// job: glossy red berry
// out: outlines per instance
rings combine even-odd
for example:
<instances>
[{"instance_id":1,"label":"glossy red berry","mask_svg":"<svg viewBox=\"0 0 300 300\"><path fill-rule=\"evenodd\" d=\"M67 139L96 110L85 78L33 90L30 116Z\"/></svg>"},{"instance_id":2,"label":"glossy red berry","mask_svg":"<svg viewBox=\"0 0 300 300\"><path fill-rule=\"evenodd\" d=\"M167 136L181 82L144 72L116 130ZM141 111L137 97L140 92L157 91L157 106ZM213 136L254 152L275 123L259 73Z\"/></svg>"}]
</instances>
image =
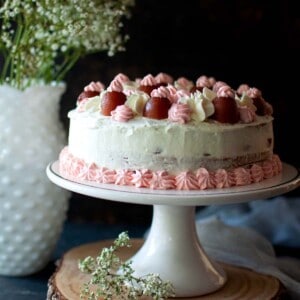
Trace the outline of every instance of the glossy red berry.
<instances>
[{"instance_id":1,"label":"glossy red berry","mask_svg":"<svg viewBox=\"0 0 300 300\"><path fill-rule=\"evenodd\" d=\"M94 97L99 95L99 92L95 91L84 91L78 96L77 101L77 102L81 102L83 99L90 98Z\"/></svg>"},{"instance_id":2,"label":"glossy red berry","mask_svg":"<svg viewBox=\"0 0 300 300\"><path fill-rule=\"evenodd\" d=\"M215 111L211 118L219 122L224 123L228 123L233 124L238 122L239 120L239 114L237 106L235 99L234 99L230 97L218 97L213 100Z\"/></svg>"},{"instance_id":3,"label":"glossy red berry","mask_svg":"<svg viewBox=\"0 0 300 300\"><path fill-rule=\"evenodd\" d=\"M143 115L143 116L154 119L164 119L168 118L168 112L171 106L171 102L166 98L152 97L147 102L144 108Z\"/></svg>"},{"instance_id":4,"label":"glossy red berry","mask_svg":"<svg viewBox=\"0 0 300 300\"><path fill-rule=\"evenodd\" d=\"M263 99L261 98L252 98L253 102L253 103L255 106L257 110L256 109L256 114L261 116L265 115L265 104Z\"/></svg>"},{"instance_id":5,"label":"glossy red berry","mask_svg":"<svg viewBox=\"0 0 300 300\"><path fill-rule=\"evenodd\" d=\"M101 101L101 110L102 114L106 116L110 116L112 111L118 106L124 104L126 100L126 96L123 92L113 91L108 91L108 92L104 94L103 98Z\"/></svg>"},{"instance_id":6,"label":"glossy red berry","mask_svg":"<svg viewBox=\"0 0 300 300\"><path fill-rule=\"evenodd\" d=\"M148 85L140 85L139 87L139 91L140 90L146 93L150 96L150 95L152 91L153 90L157 88L157 86L155 85L152 86Z\"/></svg>"}]
</instances>

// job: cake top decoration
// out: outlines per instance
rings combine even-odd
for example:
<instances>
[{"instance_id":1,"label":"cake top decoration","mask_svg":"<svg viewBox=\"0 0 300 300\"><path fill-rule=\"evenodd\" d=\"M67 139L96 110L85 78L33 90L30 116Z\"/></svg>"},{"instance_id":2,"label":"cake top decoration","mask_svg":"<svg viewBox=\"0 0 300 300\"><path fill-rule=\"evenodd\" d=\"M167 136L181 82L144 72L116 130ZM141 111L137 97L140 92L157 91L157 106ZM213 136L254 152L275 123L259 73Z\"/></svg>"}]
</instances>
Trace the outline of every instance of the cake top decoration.
<instances>
[{"instance_id":1,"label":"cake top decoration","mask_svg":"<svg viewBox=\"0 0 300 300\"><path fill-rule=\"evenodd\" d=\"M119 119L114 111L121 111L117 106L126 104L127 108L122 110L122 114L130 108L132 116L127 121L139 117L144 117L159 120L168 120L172 122L176 121L182 124L187 124L191 122L219 122L224 124L247 123L254 122L258 116L272 115L273 111L272 105L263 98L262 93L257 87L251 87L245 83L239 85L237 89L233 88L225 82L205 75L201 75L194 81L182 76L175 79L167 73L161 72L154 76L150 73L143 77L132 80L126 74L122 73L117 74L109 84L107 88L99 81L93 81L86 85L77 99L78 111L82 112L86 111L95 112L95 106L99 106L98 113L111 118L113 114L115 119ZM94 97L97 97L90 104L86 104ZM185 105L174 106L171 104L185 104ZM79 103L84 100L83 105Z\"/></svg>"}]
</instances>

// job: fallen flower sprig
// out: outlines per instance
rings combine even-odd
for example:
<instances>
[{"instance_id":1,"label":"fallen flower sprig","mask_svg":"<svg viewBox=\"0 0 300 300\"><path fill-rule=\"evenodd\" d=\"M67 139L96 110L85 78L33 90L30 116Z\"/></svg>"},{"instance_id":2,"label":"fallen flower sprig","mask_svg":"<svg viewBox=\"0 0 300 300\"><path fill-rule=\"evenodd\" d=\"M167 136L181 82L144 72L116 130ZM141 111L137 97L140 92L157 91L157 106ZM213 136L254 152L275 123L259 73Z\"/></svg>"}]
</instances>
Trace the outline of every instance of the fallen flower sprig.
<instances>
[{"instance_id":1,"label":"fallen flower sprig","mask_svg":"<svg viewBox=\"0 0 300 300\"><path fill-rule=\"evenodd\" d=\"M158 274L151 273L141 277L136 277L130 261L123 262L116 254L121 247L131 247L129 236L126 232L122 232L110 247L102 249L101 253L95 258L89 256L79 261L79 268L83 273L91 274L91 277L89 281L83 285L80 295L81 299L95 300L100 298L100 297L106 300L117 299L136 300L143 296L147 296L152 298L155 300L162 300L175 295L173 285L168 281L163 281Z\"/></svg>"}]
</instances>

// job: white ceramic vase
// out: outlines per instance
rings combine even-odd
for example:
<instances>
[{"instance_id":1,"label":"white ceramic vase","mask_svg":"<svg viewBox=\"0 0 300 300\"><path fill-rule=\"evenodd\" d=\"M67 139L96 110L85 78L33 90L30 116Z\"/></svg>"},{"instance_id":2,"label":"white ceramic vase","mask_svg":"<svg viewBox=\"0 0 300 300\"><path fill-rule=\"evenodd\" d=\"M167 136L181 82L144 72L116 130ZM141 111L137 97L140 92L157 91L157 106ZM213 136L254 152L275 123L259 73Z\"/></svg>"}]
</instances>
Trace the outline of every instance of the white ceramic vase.
<instances>
[{"instance_id":1,"label":"white ceramic vase","mask_svg":"<svg viewBox=\"0 0 300 300\"><path fill-rule=\"evenodd\" d=\"M51 183L45 173L46 166L52 161L57 160L59 152L65 144L66 138L64 129L59 119L59 102L66 87L64 83L49 85L39 85L27 88L24 92L6 85L0 85L0 275L21 276L32 274L42 269L49 261L60 236L66 216L70 193Z\"/></svg>"}]
</instances>

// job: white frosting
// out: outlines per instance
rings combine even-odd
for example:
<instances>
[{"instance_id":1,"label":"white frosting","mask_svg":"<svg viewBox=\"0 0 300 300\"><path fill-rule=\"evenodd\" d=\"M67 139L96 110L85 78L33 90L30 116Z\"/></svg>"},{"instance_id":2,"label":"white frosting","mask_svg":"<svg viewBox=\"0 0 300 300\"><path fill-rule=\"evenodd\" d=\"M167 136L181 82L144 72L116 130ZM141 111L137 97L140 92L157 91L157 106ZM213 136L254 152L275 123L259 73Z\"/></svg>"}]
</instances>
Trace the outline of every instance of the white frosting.
<instances>
[{"instance_id":1,"label":"white frosting","mask_svg":"<svg viewBox=\"0 0 300 300\"><path fill-rule=\"evenodd\" d=\"M190 106L192 113L190 118L196 122L202 122L205 120L214 113L214 106L211 100L203 96L201 92L198 91L188 97L180 98L179 101L181 103L186 103Z\"/></svg>"},{"instance_id":2,"label":"white frosting","mask_svg":"<svg viewBox=\"0 0 300 300\"><path fill-rule=\"evenodd\" d=\"M104 116L97 112L91 110L80 112L74 110L68 113L70 119L69 142L69 151L75 156L89 162L112 169L139 169L143 168L155 171L164 170L174 173L184 170L195 170L201 166L213 169L230 167L233 159L240 157L247 159L253 157L259 160L260 154L271 155L273 150L273 132L271 116L258 116L255 122L247 124L221 124L213 121L199 122L193 121L183 125L164 120L157 120L141 117L134 118L125 123L111 121L111 117Z\"/></svg>"},{"instance_id":3,"label":"white frosting","mask_svg":"<svg viewBox=\"0 0 300 300\"><path fill-rule=\"evenodd\" d=\"M149 95L143 92L141 92L135 91L134 93L128 96L126 101L125 104L132 109L133 113L137 115L141 115L143 114L143 110L146 103L150 98Z\"/></svg>"}]
</instances>

